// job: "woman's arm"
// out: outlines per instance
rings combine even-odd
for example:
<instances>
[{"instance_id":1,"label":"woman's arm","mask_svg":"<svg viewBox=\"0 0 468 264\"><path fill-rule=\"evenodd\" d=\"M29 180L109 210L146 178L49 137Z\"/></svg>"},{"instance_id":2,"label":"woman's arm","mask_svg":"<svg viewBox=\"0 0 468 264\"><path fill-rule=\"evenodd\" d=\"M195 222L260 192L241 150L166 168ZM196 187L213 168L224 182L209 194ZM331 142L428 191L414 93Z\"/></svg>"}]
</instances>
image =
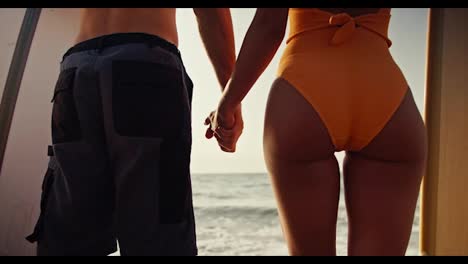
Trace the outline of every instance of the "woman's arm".
<instances>
[{"instance_id":1,"label":"woman's arm","mask_svg":"<svg viewBox=\"0 0 468 264\"><path fill-rule=\"evenodd\" d=\"M240 103L263 72L271 61L274 56L284 37L287 23L288 12L288 8L267 8L263 9L259 8L256 13L244 39L232 76L225 90L218 106L217 111L211 113L204 123L211 126L207 131L206 137L210 138L214 135L223 151L232 152L236 151L236 143L242 133L243 125Z\"/></svg>"},{"instance_id":2,"label":"woman's arm","mask_svg":"<svg viewBox=\"0 0 468 264\"><path fill-rule=\"evenodd\" d=\"M225 109L233 109L237 107L266 68L271 61L284 38L287 22L288 12L288 8L259 8L256 12L255 16L244 39L231 79L224 91L219 107L218 111L222 112ZM228 123L226 127L230 127Z\"/></svg>"}]
</instances>

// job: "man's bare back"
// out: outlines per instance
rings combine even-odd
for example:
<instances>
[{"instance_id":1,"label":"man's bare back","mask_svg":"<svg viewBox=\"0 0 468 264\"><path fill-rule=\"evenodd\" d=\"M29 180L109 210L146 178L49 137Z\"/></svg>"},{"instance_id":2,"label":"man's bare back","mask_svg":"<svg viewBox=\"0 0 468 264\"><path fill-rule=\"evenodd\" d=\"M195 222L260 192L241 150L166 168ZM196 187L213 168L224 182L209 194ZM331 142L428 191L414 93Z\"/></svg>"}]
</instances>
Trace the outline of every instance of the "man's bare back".
<instances>
[{"instance_id":1,"label":"man's bare back","mask_svg":"<svg viewBox=\"0 0 468 264\"><path fill-rule=\"evenodd\" d=\"M176 25L175 8L84 8L81 10L80 27L79 33L76 38L75 43L81 42L93 38L105 35L116 33L135 32L146 33L159 36L178 46L178 37Z\"/></svg>"}]
</instances>

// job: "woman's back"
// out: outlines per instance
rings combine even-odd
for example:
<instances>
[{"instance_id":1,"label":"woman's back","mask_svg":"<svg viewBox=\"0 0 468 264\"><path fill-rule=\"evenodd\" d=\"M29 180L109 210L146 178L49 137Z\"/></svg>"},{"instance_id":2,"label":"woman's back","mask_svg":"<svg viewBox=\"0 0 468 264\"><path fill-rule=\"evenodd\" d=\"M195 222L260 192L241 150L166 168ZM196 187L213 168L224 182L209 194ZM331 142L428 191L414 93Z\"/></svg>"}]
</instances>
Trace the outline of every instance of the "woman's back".
<instances>
[{"instance_id":1,"label":"woman's back","mask_svg":"<svg viewBox=\"0 0 468 264\"><path fill-rule=\"evenodd\" d=\"M376 13L382 8L317 8L326 12L333 13L333 14L346 13L353 17L369 14Z\"/></svg>"}]
</instances>

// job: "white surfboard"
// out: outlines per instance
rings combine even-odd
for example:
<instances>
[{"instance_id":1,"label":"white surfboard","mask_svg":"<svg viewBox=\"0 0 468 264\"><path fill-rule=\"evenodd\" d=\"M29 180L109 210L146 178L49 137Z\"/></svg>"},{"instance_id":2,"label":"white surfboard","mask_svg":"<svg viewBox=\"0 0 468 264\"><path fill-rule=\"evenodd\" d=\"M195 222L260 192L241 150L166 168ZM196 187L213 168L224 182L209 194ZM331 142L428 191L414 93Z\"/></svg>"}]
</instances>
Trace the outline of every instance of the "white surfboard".
<instances>
[{"instance_id":1,"label":"white surfboard","mask_svg":"<svg viewBox=\"0 0 468 264\"><path fill-rule=\"evenodd\" d=\"M38 24L25 69L6 149L3 166L0 176L0 255L34 255L36 246L23 239L32 232L39 213L39 205L42 181L47 165L47 146L50 142L50 116L52 107L50 100L58 73L61 56L72 43L78 26L78 9L43 9ZM9 9L0 9L0 93L3 90L10 65L17 38L26 9Z\"/></svg>"}]
</instances>

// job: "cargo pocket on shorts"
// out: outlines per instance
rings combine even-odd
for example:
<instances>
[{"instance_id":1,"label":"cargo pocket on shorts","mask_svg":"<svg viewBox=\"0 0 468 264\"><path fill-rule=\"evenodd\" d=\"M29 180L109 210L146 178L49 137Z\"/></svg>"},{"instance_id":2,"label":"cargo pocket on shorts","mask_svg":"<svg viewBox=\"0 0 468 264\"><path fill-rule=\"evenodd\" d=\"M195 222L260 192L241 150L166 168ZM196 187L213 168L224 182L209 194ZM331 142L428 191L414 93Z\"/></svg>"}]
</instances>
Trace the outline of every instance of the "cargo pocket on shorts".
<instances>
[{"instance_id":1,"label":"cargo pocket on shorts","mask_svg":"<svg viewBox=\"0 0 468 264\"><path fill-rule=\"evenodd\" d=\"M154 62L132 61L122 60L113 62L112 70L113 78L112 103L114 127L119 136L143 138L162 138L160 157L158 198L159 208L159 219L161 224L173 224L180 223L186 220L191 208L190 183L190 175L189 171L191 138L190 103L192 84L184 72L175 65Z\"/></svg>"},{"instance_id":2,"label":"cargo pocket on shorts","mask_svg":"<svg viewBox=\"0 0 468 264\"><path fill-rule=\"evenodd\" d=\"M159 183L160 187L159 192L159 211L161 224L176 224L186 221L190 215L192 206L191 192L190 165L190 143L184 140L178 141L164 141L161 150L160 173Z\"/></svg>"},{"instance_id":3,"label":"cargo pocket on shorts","mask_svg":"<svg viewBox=\"0 0 468 264\"><path fill-rule=\"evenodd\" d=\"M74 88L76 68L71 68L62 71L56 83L52 100L53 104L52 115L52 140L53 144L57 144L62 143L78 141L82 138L82 133L74 95Z\"/></svg>"},{"instance_id":4,"label":"cargo pocket on shorts","mask_svg":"<svg viewBox=\"0 0 468 264\"><path fill-rule=\"evenodd\" d=\"M48 146L48 156L50 156L50 159L48 167L43 180L42 187L42 191L40 203L40 213L39 217L32 234L26 237L27 240L32 243L37 242L42 236L44 222L44 218L51 190L53 185L54 177L54 171L56 168L56 166L51 166L54 161L52 146Z\"/></svg>"},{"instance_id":5,"label":"cargo pocket on shorts","mask_svg":"<svg viewBox=\"0 0 468 264\"><path fill-rule=\"evenodd\" d=\"M132 61L121 60L119 61L114 61L112 67L113 82L112 99L112 106L114 126L115 131L121 136L132 137L161 138L173 137L179 133L182 128L185 108L184 105L184 86L183 73L175 66L154 62Z\"/></svg>"}]
</instances>

